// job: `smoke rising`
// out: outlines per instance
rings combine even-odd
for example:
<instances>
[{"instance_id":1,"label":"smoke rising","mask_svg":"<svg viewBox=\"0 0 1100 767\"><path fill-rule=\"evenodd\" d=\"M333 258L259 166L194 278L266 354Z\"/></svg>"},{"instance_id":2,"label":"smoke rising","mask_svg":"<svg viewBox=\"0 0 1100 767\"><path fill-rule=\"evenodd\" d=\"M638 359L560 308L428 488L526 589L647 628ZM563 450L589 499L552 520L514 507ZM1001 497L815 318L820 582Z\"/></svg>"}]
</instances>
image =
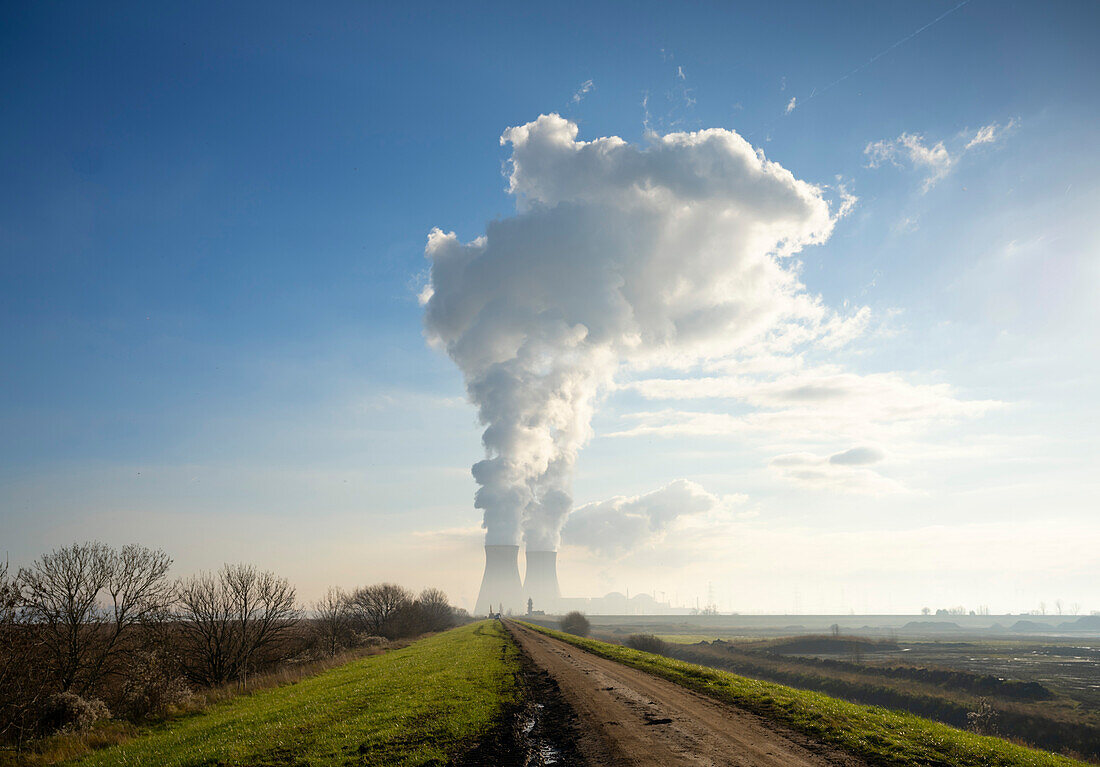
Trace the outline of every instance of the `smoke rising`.
<instances>
[{"instance_id":1,"label":"smoke rising","mask_svg":"<svg viewBox=\"0 0 1100 767\"><path fill-rule=\"evenodd\" d=\"M644 147L613 137L579 142L577 125L553 113L505 131L500 142L512 145L508 191L516 198L516 215L488 223L485 235L466 244L436 228L429 236L426 254L431 263L430 282L422 294L428 342L445 350L463 372L468 394L484 427L486 458L473 466L488 544L515 544L523 537L529 550L555 550L572 502L572 478L578 452L591 435L591 420L599 397L623 367L687 366L727 356L797 325L812 336L833 317L817 298L806 293L788 256L828 238L838 217L851 205L849 197L835 214L820 188L799 180L732 131L718 129L648 136Z\"/></svg>"}]
</instances>

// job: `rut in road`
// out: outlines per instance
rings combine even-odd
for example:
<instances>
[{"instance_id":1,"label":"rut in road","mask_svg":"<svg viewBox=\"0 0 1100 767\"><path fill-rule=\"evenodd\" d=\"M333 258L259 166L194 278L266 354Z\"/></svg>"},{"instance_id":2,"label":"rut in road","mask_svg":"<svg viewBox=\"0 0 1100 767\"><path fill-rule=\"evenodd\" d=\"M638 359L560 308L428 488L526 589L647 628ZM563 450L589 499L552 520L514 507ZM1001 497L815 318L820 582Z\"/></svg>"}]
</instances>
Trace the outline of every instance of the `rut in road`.
<instances>
[{"instance_id":1,"label":"rut in road","mask_svg":"<svg viewBox=\"0 0 1100 767\"><path fill-rule=\"evenodd\" d=\"M562 696L577 714L579 730L577 747L591 765L665 767L712 765L746 767L865 767L865 763L849 754L768 721L756 715L702 696L668 681L597 656L509 621L507 626L527 657L556 681Z\"/></svg>"}]
</instances>

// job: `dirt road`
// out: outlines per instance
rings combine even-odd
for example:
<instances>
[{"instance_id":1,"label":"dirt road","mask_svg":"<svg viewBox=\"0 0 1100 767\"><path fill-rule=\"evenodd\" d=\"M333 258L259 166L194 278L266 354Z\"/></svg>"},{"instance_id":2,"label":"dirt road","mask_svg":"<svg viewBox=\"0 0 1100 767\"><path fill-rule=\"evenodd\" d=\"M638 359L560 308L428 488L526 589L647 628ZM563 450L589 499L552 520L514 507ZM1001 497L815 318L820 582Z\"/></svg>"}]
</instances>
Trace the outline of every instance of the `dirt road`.
<instances>
[{"instance_id":1,"label":"dirt road","mask_svg":"<svg viewBox=\"0 0 1100 767\"><path fill-rule=\"evenodd\" d=\"M739 767L786 767L863 766L861 761L800 734L780 728L759 717L709 699L670 682L596 656L511 622L507 625L530 660L553 678L566 702L572 707L578 718L577 747L591 765L674 767L681 765L735 765Z\"/></svg>"}]
</instances>

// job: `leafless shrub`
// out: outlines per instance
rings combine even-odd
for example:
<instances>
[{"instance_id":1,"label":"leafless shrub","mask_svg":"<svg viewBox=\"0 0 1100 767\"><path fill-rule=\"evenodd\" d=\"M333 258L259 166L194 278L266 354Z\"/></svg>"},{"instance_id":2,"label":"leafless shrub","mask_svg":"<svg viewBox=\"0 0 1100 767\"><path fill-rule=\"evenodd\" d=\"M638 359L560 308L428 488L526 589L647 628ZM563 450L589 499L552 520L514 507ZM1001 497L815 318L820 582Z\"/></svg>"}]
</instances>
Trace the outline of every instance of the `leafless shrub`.
<instances>
[{"instance_id":1,"label":"leafless shrub","mask_svg":"<svg viewBox=\"0 0 1100 767\"><path fill-rule=\"evenodd\" d=\"M391 639L403 634L398 620L400 613L411 605L413 600L412 593L400 586L390 583L383 583L357 589L352 595L350 602L353 620L357 628L370 634L381 636Z\"/></svg>"},{"instance_id":2,"label":"leafless shrub","mask_svg":"<svg viewBox=\"0 0 1100 767\"><path fill-rule=\"evenodd\" d=\"M559 624L562 631L579 636L588 636L590 629L590 624L584 614L578 611L572 611L563 616Z\"/></svg>"},{"instance_id":3,"label":"leafless shrub","mask_svg":"<svg viewBox=\"0 0 1100 767\"><path fill-rule=\"evenodd\" d=\"M407 604L394 616L391 636L414 636L426 633L445 630L455 625L454 612L445 593L438 589L430 588L422 591L413 602Z\"/></svg>"},{"instance_id":4,"label":"leafless shrub","mask_svg":"<svg viewBox=\"0 0 1100 767\"><path fill-rule=\"evenodd\" d=\"M979 699L977 711L967 713L967 728L978 735L999 735L999 713L985 697Z\"/></svg>"},{"instance_id":5,"label":"leafless shrub","mask_svg":"<svg viewBox=\"0 0 1100 767\"><path fill-rule=\"evenodd\" d=\"M49 689L41 671L44 661L42 644L37 631L22 618L24 607L22 589L18 576L11 577L7 561L0 565L0 742L20 743L34 730L37 713Z\"/></svg>"},{"instance_id":6,"label":"leafless shrub","mask_svg":"<svg viewBox=\"0 0 1100 767\"><path fill-rule=\"evenodd\" d=\"M45 732L59 731L64 732L80 732L85 731L98 721L110 717L110 711L103 701L92 698L86 699L68 690L49 696L39 721Z\"/></svg>"},{"instance_id":7,"label":"leafless shrub","mask_svg":"<svg viewBox=\"0 0 1100 767\"><path fill-rule=\"evenodd\" d=\"M349 644L353 636L351 632L351 609L348 595L341 589L334 587L329 589L321 599L314 603L315 622L314 626L316 637L324 650L330 657L335 656L340 649Z\"/></svg>"},{"instance_id":8,"label":"leafless shrub","mask_svg":"<svg viewBox=\"0 0 1100 767\"><path fill-rule=\"evenodd\" d=\"M628 637L624 643L628 647L637 650L662 655L667 655L669 649L667 643L652 634L635 634Z\"/></svg>"},{"instance_id":9,"label":"leafless shrub","mask_svg":"<svg viewBox=\"0 0 1100 767\"><path fill-rule=\"evenodd\" d=\"M226 565L216 573L203 573L178 582L176 591L179 604L180 659L187 677L202 684L217 685L233 679L242 680L246 675L294 654L288 643L290 631L300 618L295 605L295 591L285 579L244 564Z\"/></svg>"},{"instance_id":10,"label":"leafless shrub","mask_svg":"<svg viewBox=\"0 0 1100 767\"><path fill-rule=\"evenodd\" d=\"M133 653L124 671L124 680L118 693L118 701L112 706L116 714L135 721L163 716L173 711L187 708L193 696L192 690L181 676L155 652L142 650Z\"/></svg>"},{"instance_id":11,"label":"leafless shrub","mask_svg":"<svg viewBox=\"0 0 1100 767\"><path fill-rule=\"evenodd\" d=\"M355 634L355 642L358 647L378 648L386 646L389 640L384 637L362 633Z\"/></svg>"}]
</instances>

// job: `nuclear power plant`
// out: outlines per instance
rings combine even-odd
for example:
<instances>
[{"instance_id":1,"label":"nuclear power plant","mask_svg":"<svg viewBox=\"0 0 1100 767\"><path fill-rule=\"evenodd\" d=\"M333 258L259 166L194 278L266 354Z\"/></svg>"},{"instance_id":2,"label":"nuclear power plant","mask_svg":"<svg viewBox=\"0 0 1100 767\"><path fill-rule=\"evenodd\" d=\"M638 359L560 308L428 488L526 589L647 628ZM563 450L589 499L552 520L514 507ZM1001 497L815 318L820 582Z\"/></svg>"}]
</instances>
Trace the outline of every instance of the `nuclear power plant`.
<instances>
[{"instance_id":1,"label":"nuclear power plant","mask_svg":"<svg viewBox=\"0 0 1100 767\"><path fill-rule=\"evenodd\" d=\"M518 616L527 612L529 598L533 612L552 615L577 610L591 614L614 615L679 615L698 614L700 610L689 607L675 606L646 593L638 593L631 597L618 592L611 592L602 597L561 597L556 568L557 551L526 551L526 576L521 585L518 562L519 545L485 545L486 564L474 615L485 615L500 611Z\"/></svg>"},{"instance_id":2,"label":"nuclear power plant","mask_svg":"<svg viewBox=\"0 0 1100 767\"><path fill-rule=\"evenodd\" d=\"M556 570L556 551L526 551L526 568L523 593L525 607L527 599L531 600L533 608L550 613L557 612L561 597Z\"/></svg>"},{"instance_id":3,"label":"nuclear power plant","mask_svg":"<svg viewBox=\"0 0 1100 767\"><path fill-rule=\"evenodd\" d=\"M519 613L524 602L518 566L519 545L497 545L485 544L486 562L484 574L475 608L475 615L483 615L500 610Z\"/></svg>"},{"instance_id":4,"label":"nuclear power plant","mask_svg":"<svg viewBox=\"0 0 1100 767\"><path fill-rule=\"evenodd\" d=\"M535 609L551 612L557 610L561 597L557 576L555 551L528 551L526 557L526 577L522 587L519 574L518 559L519 545L492 545L486 544L486 565L474 614L483 615L501 610L518 614L526 610L527 600L531 599Z\"/></svg>"}]
</instances>

